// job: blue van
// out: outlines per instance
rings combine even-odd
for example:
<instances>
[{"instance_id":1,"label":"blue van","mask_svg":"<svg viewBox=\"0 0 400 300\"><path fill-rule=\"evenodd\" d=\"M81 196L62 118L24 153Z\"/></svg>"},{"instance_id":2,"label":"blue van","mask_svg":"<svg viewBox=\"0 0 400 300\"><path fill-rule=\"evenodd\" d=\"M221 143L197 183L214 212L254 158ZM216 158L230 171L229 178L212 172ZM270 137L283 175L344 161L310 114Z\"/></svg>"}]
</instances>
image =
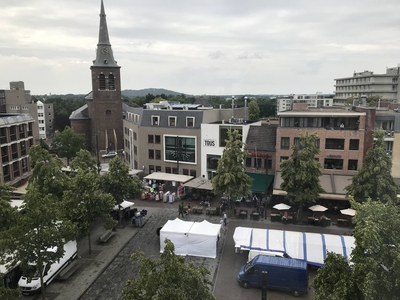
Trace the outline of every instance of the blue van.
<instances>
[{"instance_id":1,"label":"blue van","mask_svg":"<svg viewBox=\"0 0 400 300\"><path fill-rule=\"evenodd\" d=\"M308 280L307 263L304 261L288 258L261 255L257 255L256 257L246 264L241 267L238 273L238 280L245 289L251 286L260 287L262 286L262 272L267 271L267 288L291 292L293 296L299 297L303 293L308 293Z\"/></svg>"}]
</instances>

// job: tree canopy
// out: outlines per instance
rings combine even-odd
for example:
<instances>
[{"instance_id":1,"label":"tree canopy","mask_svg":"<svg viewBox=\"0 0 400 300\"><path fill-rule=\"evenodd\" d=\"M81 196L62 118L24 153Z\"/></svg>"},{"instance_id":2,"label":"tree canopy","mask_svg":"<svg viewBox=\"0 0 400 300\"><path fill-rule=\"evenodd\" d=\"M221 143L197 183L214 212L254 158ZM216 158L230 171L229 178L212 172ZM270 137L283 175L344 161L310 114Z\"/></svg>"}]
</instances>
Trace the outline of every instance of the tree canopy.
<instances>
[{"instance_id":1,"label":"tree canopy","mask_svg":"<svg viewBox=\"0 0 400 300\"><path fill-rule=\"evenodd\" d=\"M64 192L63 201L63 206L64 212L67 218L75 223L80 233L86 235L88 239L89 249L89 255L91 255L91 230L94 223L99 217L103 220L108 230L116 225L110 214L114 207L114 199L110 194L101 192L100 178L97 172L96 161L92 158L87 150L81 150L71 163L71 167L74 171L71 177L71 189Z\"/></svg>"},{"instance_id":2,"label":"tree canopy","mask_svg":"<svg viewBox=\"0 0 400 300\"><path fill-rule=\"evenodd\" d=\"M133 253L130 260L139 262L140 266L137 278L128 281L126 286L123 291L122 300L168 300L172 299L181 300L191 300L195 299L210 300L215 299L210 290L211 282L207 277L211 272L203 266L196 266L192 263L185 264L185 258L174 254L174 244L166 238L164 251L161 255L161 260L154 260L147 257L142 253Z\"/></svg>"},{"instance_id":3,"label":"tree canopy","mask_svg":"<svg viewBox=\"0 0 400 300\"><path fill-rule=\"evenodd\" d=\"M255 121L259 120L260 116L260 109L258 104L257 101L253 100L254 101L250 101L249 105L248 103L249 115L249 120L251 121Z\"/></svg>"},{"instance_id":4,"label":"tree canopy","mask_svg":"<svg viewBox=\"0 0 400 300\"><path fill-rule=\"evenodd\" d=\"M218 165L216 174L212 179L213 191L219 192L230 195L231 199L239 199L241 196L251 194L251 186L252 180L245 172L244 165L244 161L248 153L243 148L244 143L242 141L240 133L236 130L228 130L228 139L225 141L226 145L221 158L218 162Z\"/></svg>"},{"instance_id":5,"label":"tree canopy","mask_svg":"<svg viewBox=\"0 0 400 300\"><path fill-rule=\"evenodd\" d=\"M74 157L79 150L85 148L85 144L83 135L75 133L71 127L67 126L62 132L56 132L53 139L52 143L52 147L54 148L57 153L59 157L65 157L67 160L67 165L69 165L69 161Z\"/></svg>"},{"instance_id":6,"label":"tree canopy","mask_svg":"<svg viewBox=\"0 0 400 300\"><path fill-rule=\"evenodd\" d=\"M281 163L281 177L283 181L281 184L281 189L287 192L287 197L291 203L298 206L298 214L297 218L301 219L303 205L308 205L314 203L319 197L320 193L324 192L319 181L319 177L321 176L321 164L314 157L321 152L318 147L319 139L316 133L310 134L309 132L305 132L305 134L301 134L298 146L295 143L292 148L293 152L291 157Z\"/></svg>"},{"instance_id":7,"label":"tree canopy","mask_svg":"<svg viewBox=\"0 0 400 300\"><path fill-rule=\"evenodd\" d=\"M315 288L316 299L330 299L335 300L343 299L384 300L388 299L395 300L400 299L400 237L397 232L400 227L399 208L394 205L369 199L363 203L359 203L351 199L351 206L358 212L353 219L356 225L354 231L355 245L350 260L333 254L328 254L324 267L318 271L317 275L312 284Z\"/></svg>"},{"instance_id":8,"label":"tree canopy","mask_svg":"<svg viewBox=\"0 0 400 300\"><path fill-rule=\"evenodd\" d=\"M353 196L357 202L364 202L369 198L373 201L380 201L384 203L398 203L397 195L399 191L398 187L391 174L392 164L392 158L387 153L384 138L385 132L382 130L376 130L374 133L375 142L373 148L369 149L365 158L363 166L358 171L356 175L352 179L352 183L344 189L347 191L347 196Z\"/></svg>"}]
</instances>

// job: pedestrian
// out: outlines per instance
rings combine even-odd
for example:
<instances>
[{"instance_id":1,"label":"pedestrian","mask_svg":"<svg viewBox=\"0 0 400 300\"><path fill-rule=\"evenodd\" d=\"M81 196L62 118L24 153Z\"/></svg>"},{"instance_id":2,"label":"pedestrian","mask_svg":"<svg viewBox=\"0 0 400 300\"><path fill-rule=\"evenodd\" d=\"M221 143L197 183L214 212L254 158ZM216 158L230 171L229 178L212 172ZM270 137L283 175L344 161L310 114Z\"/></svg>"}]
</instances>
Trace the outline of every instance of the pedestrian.
<instances>
[{"instance_id":1,"label":"pedestrian","mask_svg":"<svg viewBox=\"0 0 400 300\"><path fill-rule=\"evenodd\" d=\"M259 208L261 218L263 218L264 214L264 204L262 203Z\"/></svg>"},{"instance_id":2,"label":"pedestrian","mask_svg":"<svg viewBox=\"0 0 400 300\"><path fill-rule=\"evenodd\" d=\"M190 203L188 203L187 208L186 215L190 214L191 210Z\"/></svg>"},{"instance_id":3,"label":"pedestrian","mask_svg":"<svg viewBox=\"0 0 400 300\"><path fill-rule=\"evenodd\" d=\"M182 216L182 218L184 218L183 207L183 203L182 203L180 204L179 205L179 213L178 217Z\"/></svg>"},{"instance_id":4,"label":"pedestrian","mask_svg":"<svg viewBox=\"0 0 400 300\"><path fill-rule=\"evenodd\" d=\"M223 215L224 226L228 225L227 224L227 215L225 211Z\"/></svg>"}]
</instances>

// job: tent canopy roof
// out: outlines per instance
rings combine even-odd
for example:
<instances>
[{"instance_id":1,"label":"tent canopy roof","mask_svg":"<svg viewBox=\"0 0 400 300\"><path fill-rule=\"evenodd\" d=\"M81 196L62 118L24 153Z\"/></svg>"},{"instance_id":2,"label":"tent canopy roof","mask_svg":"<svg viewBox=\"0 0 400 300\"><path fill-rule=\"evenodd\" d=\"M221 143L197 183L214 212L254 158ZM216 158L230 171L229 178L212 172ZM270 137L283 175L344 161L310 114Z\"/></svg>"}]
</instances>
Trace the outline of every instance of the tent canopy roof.
<instances>
[{"instance_id":1,"label":"tent canopy roof","mask_svg":"<svg viewBox=\"0 0 400 300\"><path fill-rule=\"evenodd\" d=\"M216 236L220 234L221 224L213 224L205 220L201 222L195 222L190 230L189 234L198 234L210 236Z\"/></svg>"},{"instance_id":2,"label":"tent canopy roof","mask_svg":"<svg viewBox=\"0 0 400 300\"><path fill-rule=\"evenodd\" d=\"M192 226L193 226L194 222L179 220L181 219L177 218L174 220L168 220L161 230L162 232L185 233L185 234L188 233Z\"/></svg>"},{"instance_id":3,"label":"tent canopy roof","mask_svg":"<svg viewBox=\"0 0 400 300\"><path fill-rule=\"evenodd\" d=\"M145 179L152 180L172 181L180 182L185 183L193 178L193 176L182 175L178 174L174 174L158 172L154 172L154 173L148 175L144 177Z\"/></svg>"}]
</instances>

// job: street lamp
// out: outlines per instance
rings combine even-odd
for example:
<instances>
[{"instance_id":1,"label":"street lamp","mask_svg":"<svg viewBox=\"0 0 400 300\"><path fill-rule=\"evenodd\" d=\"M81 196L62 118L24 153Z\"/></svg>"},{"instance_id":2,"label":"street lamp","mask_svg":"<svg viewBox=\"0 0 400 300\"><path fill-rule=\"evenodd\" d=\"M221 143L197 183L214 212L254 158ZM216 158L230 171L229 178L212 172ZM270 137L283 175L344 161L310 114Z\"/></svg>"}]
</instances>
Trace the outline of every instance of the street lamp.
<instances>
[{"instance_id":1,"label":"street lamp","mask_svg":"<svg viewBox=\"0 0 400 300\"><path fill-rule=\"evenodd\" d=\"M247 119L247 103L248 97L246 96L244 97L245 103L245 112L244 121L248 120Z\"/></svg>"},{"instance_id":2,"label":"street lamp","mask_svg":"<svg viewBox=\"0 0 400 300\"><path fill-rule=\"evenodd\" d=\"M233 124L234 120L234 106L235 96L232 96L232 117L231 121Z\"/></svg>"}]
</instances>

